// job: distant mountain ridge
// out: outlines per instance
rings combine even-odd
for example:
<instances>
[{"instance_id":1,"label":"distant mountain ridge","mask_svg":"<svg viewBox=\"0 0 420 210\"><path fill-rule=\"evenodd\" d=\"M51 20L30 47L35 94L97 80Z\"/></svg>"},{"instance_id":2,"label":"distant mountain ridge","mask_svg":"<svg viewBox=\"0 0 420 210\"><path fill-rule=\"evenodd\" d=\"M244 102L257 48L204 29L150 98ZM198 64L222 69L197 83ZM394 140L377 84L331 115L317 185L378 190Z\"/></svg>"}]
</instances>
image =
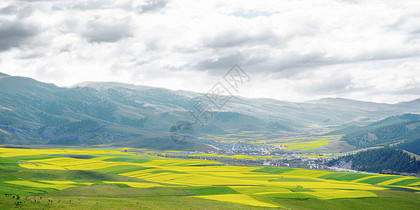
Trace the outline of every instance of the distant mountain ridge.
<instances>
[{"instance_id":1,"label":"distant mountain ridge","mask_svg":"<svg viewBox=\"0 0 420 210\"><path fill-rule=\"evenodd\" d=\"M365 126L357 127L349 127L335 131L329 134L347 134L340 140L344 141L358 149L381 146L387 146L394 145L395 147L403 149L416 154L420 156L420 115L416 114L403 114L405 115L394 116L375 122Z\"/></svg>"},{"instance_id":2,"label":"distant mountain ridge","mask_svg":"<svg viewBox=\"0 0 420 210\"><path fill-rule=\"evenodd\" d=\"M211 104L202 93L178 90L178 91L152 87L111 82L85 82L69 88L65 88L23 77L7 76L0 76L0 144L37 144L95 145L100 144L119 145L160 149L172 149L177 147L170 139L168 133L171 126L179 121L187 121L192 122L197 135L205 134L232 133L244 131L270 133L280 131L289 132L307 128L315 124L322 126L342 126L352 123L359 125L366 125L370 123L390 116L419 111L415 105L419 100L397 104L380 104L369 102L338 100L323 100L299 103L280 101L273 99L252 99L234 96L221 110L214 109L214 117L209 120L208 125L202 127L195 123L189 112L199 100ZM205 145L191 145L191 149L198 147L205 148Z\"/></svg>"}]
</instances>

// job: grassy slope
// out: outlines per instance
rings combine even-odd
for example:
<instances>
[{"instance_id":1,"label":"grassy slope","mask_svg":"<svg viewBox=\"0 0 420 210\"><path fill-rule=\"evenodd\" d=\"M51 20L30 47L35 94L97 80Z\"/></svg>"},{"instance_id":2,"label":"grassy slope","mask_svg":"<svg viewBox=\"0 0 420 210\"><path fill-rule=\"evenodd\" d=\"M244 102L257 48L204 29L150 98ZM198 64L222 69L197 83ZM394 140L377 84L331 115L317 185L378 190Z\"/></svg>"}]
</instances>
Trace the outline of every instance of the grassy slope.
<instances>
[{"instance_id":1,"label":"grassy slope","mask_svg":"<svg viewBox=\"0 0 420 210\"><path fill-rule=\"evenodd\" d=\"M256 207L226 202L214 201L193 197L187 196L189 193L185 191L170 191L159 189L150 189L146 191L142 189L122 188L115 186L95 186L91 187L79 187L82 189L67 191L64 193L59 193L60 191L44 195L38 196L21 197L19 201L10 197L0 196L0 206L2 209L15 207L17 202L23 202L19 207L36 209L51 208L67 208L122 209L137 209L141 208L146 209L228 209L260 209L263 207ZM380 197L374 198L342 199L322 200L306 197L287 198L273 197L266 197L273 202L278 203L287 208L298 209L417 209L420 205L420 194L414 193L386 190L388 191L373 191ZM85 194L79 195L74 195L75 192ZM113 190L110 194L109 190Z\"/></svg>"},{"instance_id":2,"label":"grassy slope","mask_svg":"<svg viewBox=\"0 0 420 210\"><path fill-rule=\"evenodd\" d=\"M405 192L395 191L385 190L387 191L373 191L379 196L376 198L368 198L346 199L334 199L328 200L310 199L296 199L274 198L272 199L276 202L281 203L289 208L296 209L350 209L348 210L357 209L418 209L420 206L420 194L416 193Z\"/></svg>"}]
</instances>

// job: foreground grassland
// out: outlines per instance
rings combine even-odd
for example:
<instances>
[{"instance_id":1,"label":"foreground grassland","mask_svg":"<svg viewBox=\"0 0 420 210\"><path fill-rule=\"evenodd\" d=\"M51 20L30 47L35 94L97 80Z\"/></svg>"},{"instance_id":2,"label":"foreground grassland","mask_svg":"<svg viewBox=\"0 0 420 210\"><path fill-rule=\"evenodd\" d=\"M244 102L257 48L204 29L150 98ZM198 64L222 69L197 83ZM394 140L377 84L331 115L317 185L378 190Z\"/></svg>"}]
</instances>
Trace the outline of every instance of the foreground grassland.
<instances>
[{"instance_id":1,"label":"foreground grassland","mask_svg":"<svg viewBox=\"0 0 420 210\"><path fill-rule=\"evenodd\" d=\"M113 208L136 209L254 209L268 208L303 209L324 209L328 208L341 209L420 209L420 179L415 177L337 172L271 167L255 167L229 166L215 161L191 159L174 159L155 156L146 151L128 152L113 150L86 149L82 150L70 149L22 149L0 148L0 208L77 208L109 209Z\"/></svg>"}]
</instances>

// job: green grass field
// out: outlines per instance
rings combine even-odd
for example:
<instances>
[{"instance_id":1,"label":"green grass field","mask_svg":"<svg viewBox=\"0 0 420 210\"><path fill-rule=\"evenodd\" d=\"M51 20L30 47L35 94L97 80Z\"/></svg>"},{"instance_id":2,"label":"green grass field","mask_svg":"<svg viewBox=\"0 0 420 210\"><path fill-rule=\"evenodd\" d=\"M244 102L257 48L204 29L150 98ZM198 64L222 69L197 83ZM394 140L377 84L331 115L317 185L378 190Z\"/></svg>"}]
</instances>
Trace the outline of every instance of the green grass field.
<instances>
[{"instance_id":1,"label":"green grass field","mask_svg":"<svg viewBox=\"0 0 420 210\"><path fill-rule=\"evenodd\" d=\"M14 208L43 209L49 208L98 209L228 209L254 209L269 208L294 209L420 209L420 178L412 177L374 174L366 174L272 167L250 167L225 165L216 161L193 159L175 159L156 156L148 152L123 152L119 150L81 149L22 149L0 148L0 209Z\"/></svg>"}]
</instances>

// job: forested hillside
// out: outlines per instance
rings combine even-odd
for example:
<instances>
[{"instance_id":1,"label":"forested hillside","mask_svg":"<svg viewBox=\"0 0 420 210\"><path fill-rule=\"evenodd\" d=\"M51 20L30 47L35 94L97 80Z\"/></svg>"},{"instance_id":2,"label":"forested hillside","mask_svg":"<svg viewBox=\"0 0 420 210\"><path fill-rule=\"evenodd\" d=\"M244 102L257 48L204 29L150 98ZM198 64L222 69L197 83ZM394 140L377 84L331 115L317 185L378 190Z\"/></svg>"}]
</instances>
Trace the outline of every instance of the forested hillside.
<instances>
[{"instance_id":1,"label":"forested hillside","mask_svg":"<svg viewBox=\"0 0 420 210\"><path fill-rule=\"evenodd\" d=\"M351 163L351 169L361 171L371 172L378 173L397 174L404 173L414 173L418 174L420 171L420 161L401 150L387 147L387 148L372 149L341 157L337 159L333 160L328 163L331 166L336 166L345 163Z\"/></svg>"},{"instance_id":2,"label":"forested hillside","mask_svg":"<svg viewBox=\"0 0 420 210\"><path fill-rule=\"evenodd\" d=\"M343 129L340 131L335 131L335 133L341 133L339 132L348 133L340 139L344 141L358 149L379 146L387 146L391 144L400 144L400 148L405 149L416 154L420 154L420 152L417 146L420 136L420 115L416 114L407 114L399 116L393 116L366 126L356 128L354 127Z\"/></svg>"}]
</instances>

